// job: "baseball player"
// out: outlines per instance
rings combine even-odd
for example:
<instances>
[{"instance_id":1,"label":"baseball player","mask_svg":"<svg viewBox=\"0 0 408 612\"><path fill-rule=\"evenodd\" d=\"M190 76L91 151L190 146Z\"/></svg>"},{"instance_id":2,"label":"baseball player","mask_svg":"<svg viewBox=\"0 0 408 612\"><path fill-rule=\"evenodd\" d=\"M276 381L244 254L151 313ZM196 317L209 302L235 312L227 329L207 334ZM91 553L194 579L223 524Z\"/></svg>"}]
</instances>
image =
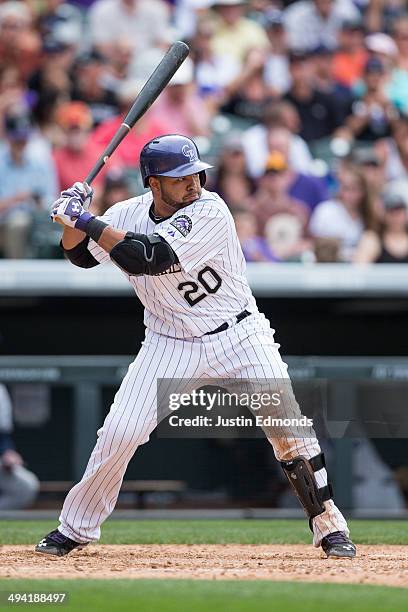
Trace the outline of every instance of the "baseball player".
<instances>
[{"instance_id":1,"label":"baseball player","mask_svg":"<svg viewBox=\"0 0 408 612\"><path fill-rule=\"evenodd\" d=\"M99 219L87 211L92 195L91 187L78 183L63 193L53 206L51 218L64 226L62 245L66 255L73 264L86 269L111 260L123 271L145 308L146 335L135 361L130 365L102 427L97 432L98 438L81 481L70 490L62 508L59 527L43 538L36 547L37 552L61 556L99 539L101 526L114 509L128 463L140 445L146 443L157 424L157 379L193 379L212 377L235 379L289 379L286 365L282 360L268 320L259 312L245 275L245 263L231 214L226 204L217 194L204 189L208 164L203 162L193 141L181 135L165 135L147 143L141 153L141 174L148 193L114 205ZM350 538L346 521L334 503L320 446L314 435L309 437L284 436L268 437L275 454L308 516L314 545L322 548L328 557L355 557L356 549Z\"/></svg>"}]
</instances>

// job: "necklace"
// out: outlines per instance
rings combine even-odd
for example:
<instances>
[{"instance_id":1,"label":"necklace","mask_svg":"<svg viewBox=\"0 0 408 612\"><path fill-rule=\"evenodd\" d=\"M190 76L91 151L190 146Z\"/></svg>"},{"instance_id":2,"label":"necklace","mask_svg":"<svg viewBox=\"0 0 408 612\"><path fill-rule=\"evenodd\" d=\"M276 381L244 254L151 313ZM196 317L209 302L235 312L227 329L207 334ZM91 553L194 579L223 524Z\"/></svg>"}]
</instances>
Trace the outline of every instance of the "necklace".
<instances>
[{"instance_id":1,"label":"necklace","mask_svg":"<svg viewBox=\"0 0 408 612\"><path fill-rule=\"evenodd\" d=\"M154 203L152 203L149 210L149 215L152 220L156 223L160 223L160 222L169 218L171 217L158 216L153 213Z\"/></svg>"}]
</instances>

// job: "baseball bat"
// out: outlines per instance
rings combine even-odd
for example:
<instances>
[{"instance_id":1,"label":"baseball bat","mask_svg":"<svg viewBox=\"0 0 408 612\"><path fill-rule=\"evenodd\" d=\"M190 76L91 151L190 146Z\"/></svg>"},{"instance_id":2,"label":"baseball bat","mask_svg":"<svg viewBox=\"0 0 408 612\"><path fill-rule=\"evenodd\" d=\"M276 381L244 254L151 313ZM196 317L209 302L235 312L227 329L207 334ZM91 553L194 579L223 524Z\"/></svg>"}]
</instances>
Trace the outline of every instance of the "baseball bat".
<instances>
[{"instance_id":1,"label":"baseball bat","mask_svg":"<svg viewBox=\"0 0 408 612\"><path fill-rule=\"evenodd\" d=\"M119 145L135 124L144 114L164 89L178 69L189 54L189 47L183 41L177 41L172 45L144 85L122 123L116 132L100 157L89 172L84 181L90 185Z\"/></svg>"}]
</instances>

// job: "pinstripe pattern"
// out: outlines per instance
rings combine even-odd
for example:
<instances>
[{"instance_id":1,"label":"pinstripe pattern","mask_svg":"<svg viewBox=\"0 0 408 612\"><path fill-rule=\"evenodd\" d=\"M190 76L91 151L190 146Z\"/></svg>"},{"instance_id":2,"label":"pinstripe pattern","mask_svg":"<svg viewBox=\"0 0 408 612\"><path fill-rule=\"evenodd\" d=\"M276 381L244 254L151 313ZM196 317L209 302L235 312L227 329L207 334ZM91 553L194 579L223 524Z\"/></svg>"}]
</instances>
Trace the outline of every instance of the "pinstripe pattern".
<instances>
[{"instance_id":1,"label":"pinstripe pattern","mask_svg":"<svg viewBox=\"0 0 408 612\"><path fill-rule=\"evenodd\" d=\"M127 277L145 308L144 322L147 328L158 333L175 338L186 338L199 337L227 322L235 321L235 315L246 308L255 313L257 308L245 276L246 265L236 234L234 222L226 205L217 194L204 190L201 198L178 212L166 221L156 223L148 216L153 197L150 193L119 203L110 208L101 219L118 229L140 233L158 233L171 245L178 255L182 268L179 272L155 276ZM208 294L197 280L200 270L208 265L222 278L222 285L216 293ZM180 283L195 282L199 289L193 296L207 293L206 297L192 307L178 288ZM192 221L192 230L185 237L170 224L181 214L187 215ZM109 261L109 255L91 239L88 249L101 264Z\"/></svg>"},{"instance_id":2,"label":"pinstripe pattern","mask_svg":"<svg viewBox=\"0 0 408 612\"><path fill-rule=\"evenodd\" d=\"M169 378L187 378L196 376L200 360L200 343L190 342L187 348L182 341L148 332L139 354L130 366L116 395L111 409L98 433L98 440L90 458L82 480L70 490L66 498L60 517L62 533L75 540L84 542L100 538L100 526L110 513L116 501L127 465L138 446L148 441L150 434L156 425L157 412L156 407L156 381L158 377ZM188 361L184 358L190 354Z\"/></svg>"},{"instance_id":3,"label":"pinstripe pattern","mask_svg":"<svg viewBox=\"0 0 408 612\"><path fill-rule=\"evenodd\" d=\"M117 204L107 211L102 219L116 228L146 234L157 232L172 245L178 256L181 268L173 273L156 276L127 277L145 307L146 336L139 353L125 376L103 425L97 432L97 441L82 479L68 494L61 512L59 530L77 542L87 542L99 539L101 526L114 508L128 463L139 446L147 442L157 423L157 379L183 379L188 387L193 384L190 379L228 378L246 384L254 380L261 385L269 381L287 380L289 390L279 408L275 409L272 416L300 418L301 412L292 392L286 366L282 360L269 323L258 310L245 276L245 264L232 218L225 204L217 195L204 190L201 198L178 212L171 219L157 223L149 214L153 196L148 194ZM320 453L320 448L312 430L310 437L298 437L291 431L280 437L264 428L277 460L288 460L302 455L309 459ZM216 292L206 291L205 297L192 306L179 289L180 283L199 283L200 271L208 265L223 281ZM331 499L324 513L314 519L314 545L319 546L322 538L335 530L348 532L346 521ZM193 224L186 236L171 224L180 213L187 215ZM109 260L109 255L91 240L88 249L101 264ZM315 474L319 487L327 484L327 471L323 469ZM217 334L205 335L225 322L229 322L229 329ZM253 314L237 324L236 315L246 308Z\"/></svg>"},{"instance_id":4,"label":"pinstripe pattern","mask_svg":"<svg viewBox=\"0 0 408 612\"><path fill-rule=\"evenodd\" d=\"M258 380L280 380L289 379L287 371L287 365L283 362L279 353L279 344L275 343L272 331L263 315L257 315L247 319L225 332L204 338L207 358L211 357L210 362L216 361L217 365L212 367L206 372L211 376L215 376L214 370L222 377ZM302 455L307 458L312 458L321 452L320 446L312 431L312 437L295 438L288 431L288 436L271 437L265 432L278 460L289 460ZM344 531L348 536L349 532L346 521L341 513L332 500L325 502L326 511L313 520L313 541L315 546L319 546L323 537L334 531ZM275 418L301 418L301 411L293 395L287 400L283 401L281 406L272 413ZM316 479L319 487L326 486L328 481L326 468L316 472ZM231 369L231 361L235 367Z\"/></svg>"},{"instance_id":5,"label":"pinstripe pattern","mask_svg":"<svg viewBox=\"0 0 408 612\"><path fill-rule=\"evenodd\" d=\"M130 367L116 395L111 409L102 427L98 432L98 439L82 480L68 493L60 517L60 531L74 540L84 542L96 540L100 537L100 526L113 510L128 463L139 445L144 444L157 423L156 398L156 378L180 378L185 380L199 378L262 379L277 380L288 379L287 368L281 358L271 330L264 316L256 313L224 332L197 339L187 340L170 338L148 330L142 347L136 359ZM310 458L320 453L320 448L316 438L297 438L288 436L268 438L273 447L277 460L287 460L301 455ZM314 519L314 542L317 547L322 538L330 532L341 530L348 533L347 525L342 515L333 502L326 503L326 512ZM302 416L293 397L293 402L273 415L287 417ZM327 485L327 475L325 468L316 474L319 486Z\"/></svg>"}]
</instances>

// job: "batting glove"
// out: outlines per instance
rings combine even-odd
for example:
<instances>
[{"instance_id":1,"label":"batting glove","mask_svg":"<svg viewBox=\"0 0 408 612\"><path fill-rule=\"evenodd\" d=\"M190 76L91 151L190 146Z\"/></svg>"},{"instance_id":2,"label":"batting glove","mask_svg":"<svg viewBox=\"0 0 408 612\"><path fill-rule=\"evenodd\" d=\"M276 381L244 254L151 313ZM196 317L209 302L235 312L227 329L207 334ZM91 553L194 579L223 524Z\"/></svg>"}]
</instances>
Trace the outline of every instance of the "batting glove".
<instances>
[{"instance_id":1,"label":"batting glove","mask_svg":"<svg viewBox=\"0 0 408 612\"><path fill-rule=\"evenodd\" d=\"M60 198L54 202L51 212L51 218L53 222L57 222L63 225L75 228L84 231L87 224L94 216L85 209L89 207L93 194L93 190L89 185L76 182L72 187L62 192Z\"/></svg>"},{"instance_id":2,"label":"batting glove","mask_svg":"<svg viewBox=\"0 0 408 612\"><path fill-rule=\"evenodd\" d=\"M86 183L75 182L73 186L68 189L61 192L61 198L76 197L80 200L83 207L86 211L88 209L91 203L94 193L93 189Z\"/></svg>"}]
</instances>

